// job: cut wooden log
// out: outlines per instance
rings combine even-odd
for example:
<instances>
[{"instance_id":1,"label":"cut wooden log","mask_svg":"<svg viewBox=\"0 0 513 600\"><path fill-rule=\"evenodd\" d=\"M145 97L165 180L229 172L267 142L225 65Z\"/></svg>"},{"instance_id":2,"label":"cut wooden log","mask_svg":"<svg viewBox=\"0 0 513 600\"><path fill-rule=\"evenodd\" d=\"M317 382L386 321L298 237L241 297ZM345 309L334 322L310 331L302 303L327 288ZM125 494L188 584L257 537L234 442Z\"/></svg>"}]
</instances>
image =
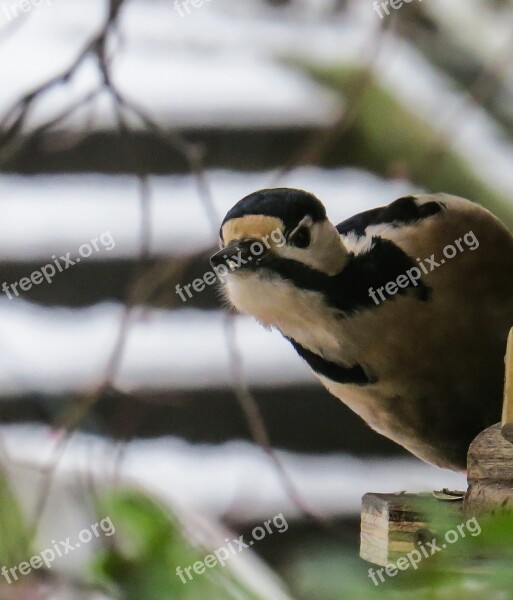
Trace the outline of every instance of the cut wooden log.
<instances>
[{"instance_id":1,"label":"cut wooden log","mask_svg":"<svg viewBox=\"0 0 513 600\"><path fill-rule=\"evenodd\" d=\"M513 328L512 328L509 335L505 364L505 386L501 433L509 442L513 443Z\"/></svg>"},{"instance_id":2,"label":"cut wooden log","mask_svg":"<svg viewBox=\"0 0 513 600\"><path fill-rule=\"evenodd\" d=\"M433 493L417 494L400 493L394 494L378 494L368 493L363 498L361 521L361 538L360 555L362 559L380 566L392 565L400 558L424 544L436 538L437 530L431 518L434 513L440 516L440 522L457 524L461 521L463 493L447 494L442 500Z\"/></svg>"}]
</instances>

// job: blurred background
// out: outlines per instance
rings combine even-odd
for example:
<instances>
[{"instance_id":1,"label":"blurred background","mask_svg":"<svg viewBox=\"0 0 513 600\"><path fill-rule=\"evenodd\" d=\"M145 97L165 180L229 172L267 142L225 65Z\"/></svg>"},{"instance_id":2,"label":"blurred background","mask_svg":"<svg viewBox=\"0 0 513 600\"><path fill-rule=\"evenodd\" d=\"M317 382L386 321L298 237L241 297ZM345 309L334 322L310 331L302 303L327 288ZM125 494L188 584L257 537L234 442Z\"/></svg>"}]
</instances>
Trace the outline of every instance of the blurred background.
<instances>
[{"instance_id":1,"label":"blurred background","mask_svg":"<svg viewBox=\"0 0 513 600\"><path fill-rule=\"evenodd\" d=\"M11 583L0 576L0 598L169 599L343 599L377 594L358 555L360 502L363 493L466 488L465 477L425 465L371 430L321 386L280 335L228 311L215 285L182 298L175 291L207 273L222 216L238 199L259 188L275 186L303 187L319 196L334 222L416 191L446 191L480 202L513 227L513 3L507 0L414 0L398 9L365 0L2 0L0 7L0 411L0 563L9 568L109 515L117 534L102 537ZM222 546L279 515L288 523L226 562L184 583L175 572Z\"/></svg>"}]
</instances>

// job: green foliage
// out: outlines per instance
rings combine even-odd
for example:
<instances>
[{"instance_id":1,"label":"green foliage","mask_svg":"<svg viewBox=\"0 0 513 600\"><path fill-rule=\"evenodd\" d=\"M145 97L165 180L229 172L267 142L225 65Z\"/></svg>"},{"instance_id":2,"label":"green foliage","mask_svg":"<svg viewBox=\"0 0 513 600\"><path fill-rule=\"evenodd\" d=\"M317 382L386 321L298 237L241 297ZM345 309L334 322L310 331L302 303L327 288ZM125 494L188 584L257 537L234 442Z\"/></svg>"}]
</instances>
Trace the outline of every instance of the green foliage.
<instances>
[{"instance_id":1,"label":"green foliage","mask_svg":"<svg viewBox=\"0 0 513 600\"><path fill-rule=\"evenodd\" d=\"M227 568L216 567L209 569L202 575L193 574L193 579L184 584L175 572L178 566L184 568L205 557L208 551L192 547L185 541L180 524L167 510L146 496L136 492L119 492L111 496L102 503L100 513L110 517L116 529L115 534L109 538L109 545L100 552L93 565L94 582L113 592L120 593L125 600L196 600L200 599L227 600L234 598L241 600L258 600L230 575Z\"/></svg>"},{"instance_id":2,"label":"green foliage","mask_svg":"<svg viewBox=\"0 0 513 600\"><path fill-rule=\"evenodd\" d=\"M0 472L0 566L12 567L16 565L30 557L30 549L29 532L20 509L17 499L14 494L5 475Z\"/></svg>"},{"instance_id":3,"label":"green foliage","mask_svg":"<svg viewBox=\"0 0 513 600\"><path fill-rule=\"evenodd\" d=\"M466 518L461 518L462 531L466 534L459 533L456 541L428 558L423 558L416 571L412 566L390 578L384 573L385 581L376 586L368 576L369 567L376 571L380 568L357 559L357 550L350 551L343 545L335 545L313 553L310 547L299 551L287 568L290 580L294 582L296 595L306 600L314 597L318 600L435 600L513 600L513 515L498 515L476 520L478 527L465 528ZM445 533L450 530L457 531L455 522L448 523L440 514L432 514L428 520L437 529L437 544L441 545L445 540Z\"/></svg>"}]
</instances>

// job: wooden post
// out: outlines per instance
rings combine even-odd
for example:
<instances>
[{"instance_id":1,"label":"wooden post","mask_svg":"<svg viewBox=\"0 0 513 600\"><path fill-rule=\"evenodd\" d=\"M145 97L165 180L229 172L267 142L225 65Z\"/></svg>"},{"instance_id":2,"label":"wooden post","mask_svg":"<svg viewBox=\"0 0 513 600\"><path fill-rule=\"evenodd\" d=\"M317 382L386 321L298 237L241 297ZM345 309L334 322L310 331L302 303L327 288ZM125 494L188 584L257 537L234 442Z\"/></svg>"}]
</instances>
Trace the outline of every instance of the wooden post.
<instances>
[{"instance_id":1,"label":"wooden post","mask_svg":"<svg viewBox=\"0 0 513 600\"><path fill-rule=\"evenodd\" d=\"M505 383L504 400L502 418L502 425L501 432L505 439L506 439L513 444L513 328L512 328L509 335L505 364Z\"/></svg>"},{"instance_id":2,"label":"wooden post","mask_svg":"<svg viewBox=\"0 0 513 600\"><path fill-rule=\"evenodd\" d=\"M477 515L488 512L513 510L513 328L509 335L505 361L505 383L502 422L487 429L474 440L469 449L468 456L468 477L469 487L465 500L464 510L467 515Z\"/></svg>"}]
</instances>

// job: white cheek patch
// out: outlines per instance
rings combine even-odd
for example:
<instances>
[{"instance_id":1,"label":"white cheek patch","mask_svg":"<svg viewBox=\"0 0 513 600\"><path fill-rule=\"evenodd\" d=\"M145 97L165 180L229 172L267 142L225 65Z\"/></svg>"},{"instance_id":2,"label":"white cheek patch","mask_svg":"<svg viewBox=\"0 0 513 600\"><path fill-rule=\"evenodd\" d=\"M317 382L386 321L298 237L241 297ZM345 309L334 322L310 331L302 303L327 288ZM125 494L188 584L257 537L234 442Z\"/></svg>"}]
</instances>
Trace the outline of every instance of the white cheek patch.
<instances>
[{"instance_id":1,"label":"white cheek patch","mask_svg":"<svg viewBox=\"0 0 513 600\"><path fill-rule=\"evenodd\" d=\"M347 260L347 251L338 233L332 224L328 221L324 221L311 224L310 229L312 241L309 247L303 249L287 245L275 252L283 258L297 261L329 275L335 274L343 267ZM307 219L312 223L310 216L302 220L303 225L299 225L295 230L305 225Z\"/></svg>"}]
</instances>

